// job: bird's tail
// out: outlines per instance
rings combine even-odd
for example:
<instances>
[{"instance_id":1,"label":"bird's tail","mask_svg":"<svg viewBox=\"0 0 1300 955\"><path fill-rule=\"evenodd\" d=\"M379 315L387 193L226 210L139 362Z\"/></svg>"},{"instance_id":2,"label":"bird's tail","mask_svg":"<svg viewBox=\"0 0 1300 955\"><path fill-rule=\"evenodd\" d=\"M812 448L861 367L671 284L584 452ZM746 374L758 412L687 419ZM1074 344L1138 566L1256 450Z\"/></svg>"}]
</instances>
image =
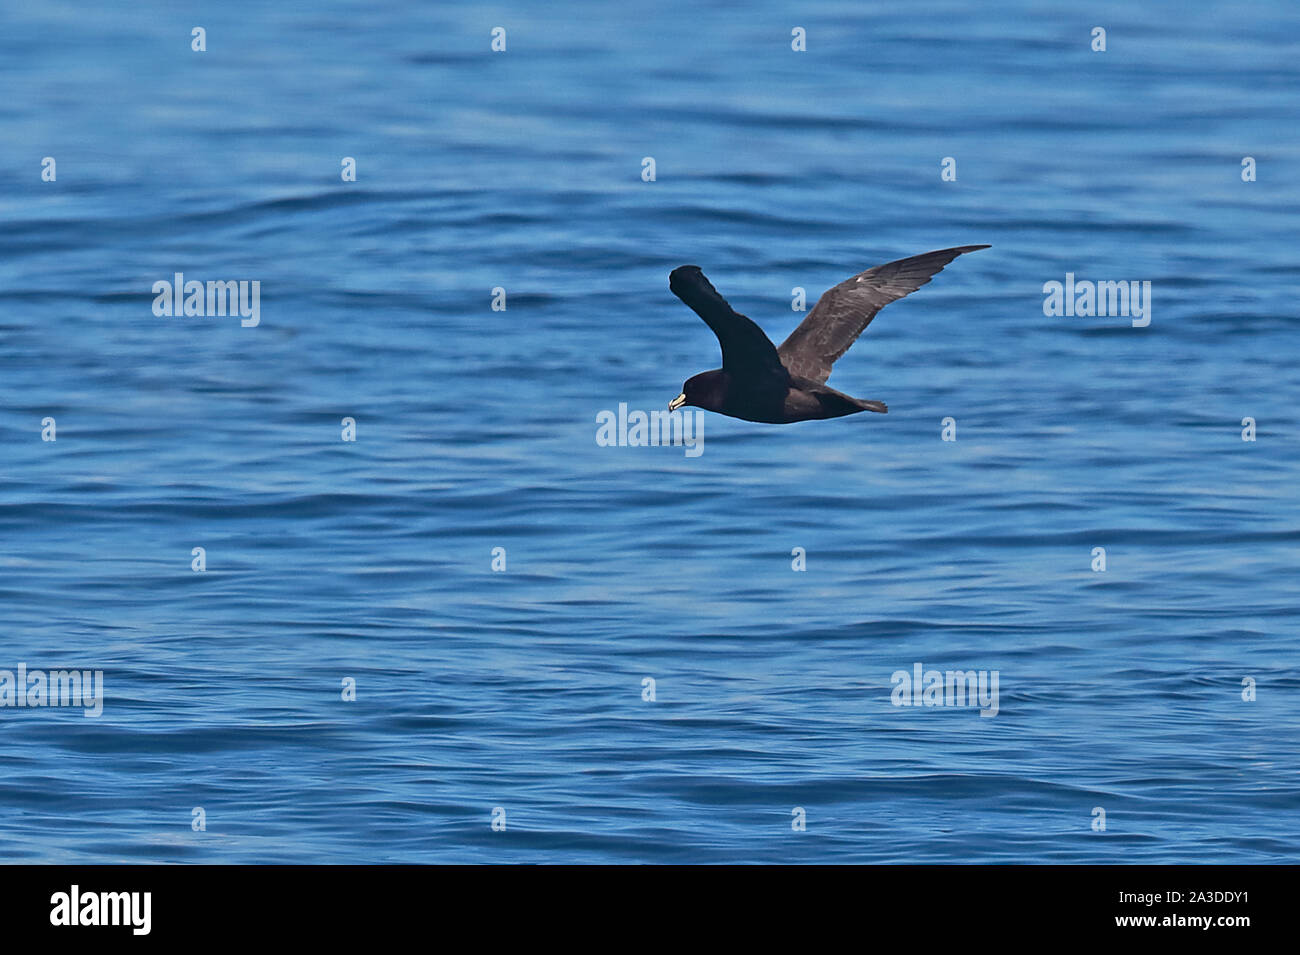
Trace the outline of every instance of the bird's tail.
<instances>
[{"instance_id":1,"label":"bird's tail","mask_svg":"<svg viewBox=\"0 0 1300 955\"><path fill-rule=\"evenodd\" d=\"M860 407L864 410L881 413L887 413L888 409L884 402L876 400L871 400L855 399Z\"/></svg>"}]
</instances>

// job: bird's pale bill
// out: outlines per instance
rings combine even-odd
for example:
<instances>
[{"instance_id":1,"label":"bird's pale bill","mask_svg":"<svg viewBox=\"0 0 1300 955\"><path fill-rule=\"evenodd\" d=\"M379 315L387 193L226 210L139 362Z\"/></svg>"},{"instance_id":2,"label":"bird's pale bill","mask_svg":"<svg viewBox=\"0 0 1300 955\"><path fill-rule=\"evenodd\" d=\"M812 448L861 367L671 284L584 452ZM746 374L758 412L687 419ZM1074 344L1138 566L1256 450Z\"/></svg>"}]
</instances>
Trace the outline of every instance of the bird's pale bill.
<instances>
[{"instance_id":1,"label":"bird's pale bill","mask_svg":"<svg viewBox=\"0 0 1300 955\"><path fill-rule=\"evenodd\" d=\"M675 411L686 403L687 399L685 394L681 393L668 404L668 411Z\"/></svg>"}]
</instances>

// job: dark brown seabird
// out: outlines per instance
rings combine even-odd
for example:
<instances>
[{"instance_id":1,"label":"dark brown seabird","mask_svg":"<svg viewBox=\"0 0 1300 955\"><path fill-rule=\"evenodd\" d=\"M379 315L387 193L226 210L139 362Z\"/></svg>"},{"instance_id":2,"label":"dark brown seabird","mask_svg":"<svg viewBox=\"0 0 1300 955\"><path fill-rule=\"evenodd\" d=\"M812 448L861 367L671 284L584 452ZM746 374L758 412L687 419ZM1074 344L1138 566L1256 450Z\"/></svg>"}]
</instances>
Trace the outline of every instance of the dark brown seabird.
<instances>
[{"instance_id":1,"label":"dark brown seabird","mask_svg":"<svg viewBox=\"0 0 1300 955\"><path fill-rule=\"evenodd\" d=\"M671 412L687 404L749 421L779 423L839 417L864 411L887 412L884 402L851 397L825 385L833 364L850 347L882 307L918 289L959 255L991 246L970 245L925 253L871 268L827 290L806 317L778 349L754 321L734 311L696 265L684 265L670 272L670 290L704 320L721 342L722 368L698 374L685 381L681 394L667 405Z\"/></svg>"}]
</instances>

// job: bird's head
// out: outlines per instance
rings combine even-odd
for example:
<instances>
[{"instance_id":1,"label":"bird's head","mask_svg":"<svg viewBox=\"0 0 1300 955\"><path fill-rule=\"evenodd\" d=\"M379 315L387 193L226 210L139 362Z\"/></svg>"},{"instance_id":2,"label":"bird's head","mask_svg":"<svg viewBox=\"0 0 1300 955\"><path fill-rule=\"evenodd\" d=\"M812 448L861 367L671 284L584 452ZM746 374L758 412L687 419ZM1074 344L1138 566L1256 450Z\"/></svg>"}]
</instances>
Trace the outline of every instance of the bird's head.
<instances>
[{"instance_id":1,"label":"bird's head","mask_svg":"<svg viewBox=\"0 0 1300 955\"><path fill-rule=\"evenodd\" d=\"M684 406L693 406L715 411L721 408L725 397L727 386L726 374L720 369L699 373L686 380L682 387L682 393L669 403L668 408L672 412Z\"/></svg>"}]
</instances>

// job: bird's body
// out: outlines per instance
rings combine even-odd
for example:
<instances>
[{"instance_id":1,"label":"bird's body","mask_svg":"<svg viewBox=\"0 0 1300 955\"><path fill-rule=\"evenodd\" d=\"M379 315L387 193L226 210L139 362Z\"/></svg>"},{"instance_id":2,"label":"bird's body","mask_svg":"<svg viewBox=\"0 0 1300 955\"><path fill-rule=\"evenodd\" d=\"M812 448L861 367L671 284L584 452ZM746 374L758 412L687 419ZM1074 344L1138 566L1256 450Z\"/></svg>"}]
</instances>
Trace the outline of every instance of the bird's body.
<instances>
[{"instance_id":1,"label":"bird's body","mask_svg":"<svg viewBox=\"0 0 1300 955\"><path fill-rule=\"evenodd\" d=\"M752 320L734 311L696 266L681 266L670 273L670 289L705 321L718 337L723 353L723 367L695 375L684 383L682 394L669 405L670 411L688 404L749 421L779 423L839 417L864 411L887 412L884 402L854 398L824 384L834 362L845 352L883 306L917 289L959 255L989 246L975 245L936 251L877 266L851 278L827 291L800 325L778 349Z\"/></svg>"},{"instance_id":2,"label":"bird's body","mask_svg":"<svg viewBox=\"0 0 1300 955\"><path fill-rule=\"evenodd\" d=\"M738 383L722 368L692 377L684 388L684 394L691 394L691 403L722 414L746 420L769 423L787 423L797 421L838 417L865 411L885 412L887 408L882 402L861 400L842 393L824 384L788 374L784 387L745 388L743 381Z\"/></svg>"}]
</instances>

